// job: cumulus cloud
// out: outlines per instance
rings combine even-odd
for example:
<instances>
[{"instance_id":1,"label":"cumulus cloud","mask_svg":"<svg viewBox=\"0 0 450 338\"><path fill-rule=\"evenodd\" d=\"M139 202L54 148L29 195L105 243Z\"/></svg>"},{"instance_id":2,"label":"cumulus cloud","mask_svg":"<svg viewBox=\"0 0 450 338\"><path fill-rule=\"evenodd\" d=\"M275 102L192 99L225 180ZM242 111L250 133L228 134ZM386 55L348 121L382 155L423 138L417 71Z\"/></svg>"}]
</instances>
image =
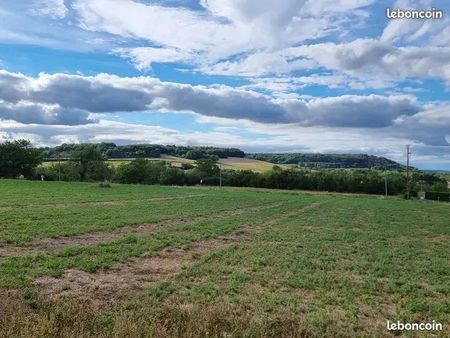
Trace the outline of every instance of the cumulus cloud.
<instances>
[{"instance_id":1,"label":"cumulus cloud","mask_svg":"<svg viewBox=\"0 0 450 338\"><path fill-rule=\"evenodd\" d=\"M159 4L129 0L75 0L72 6L77 14L80 27L86 30L96 32L104 32L125 38L145 41L147 45L116 50L119 54L134 61L139 68L150 67L153 62L158 62L165 56L165 62L174 62L183 61L202 66L214 64L224 59L238 55L271 52L311 39L321 38L341 29L348 29L349 23L354 17L364 16L364 11L359 10L374 2L370 0L349 1L341 0L339 6L334 5L327 6L327 11L318 12L316 3L309 0L287 0L271 1L251 0L247 1L229 0L201 0L202 11L180 6L172 7Z\"/></svg>"},{"instance_id":2,"label":"cumulus cloud","mask_svg":"<svg viewBox=\"0 0 450 338\"><path fill-rule=\"evenodd\" d=\"M290 49L288 54L305 57L310 60L314 60L320 66L327 68L344 72L354 76L368 76L399 80L416 77L421 78L440 78L450 82L450 47L395 47L385 42L371 39L358 39L348 43L339 44L333 43L325 43L298 47Z\"/></svg>"},{"instance_id":3,"label":"cumulus cloud","mask_svg":"<svg viewBox=\"0 0 450 338\"><path fill-rule=\"evenodd\" d=\"M385 28L379 39L357 39L346 43L338 42L316 43L317 39L330 36L343 37L351 29L359 26L353 19L364 20L367 16L366 8L375 2L371 0L312 1L308 0L297 1L291 0L271 1L205 0L199 1L204 10L195 10L180 6L173 7L130 0L98 1L76 0L73 5L83 29L96 32L105 32L126 38L146 41L147 46L116 48L115 53L132 61L139 70L150 69L153 63L170 62L184 62L205 73L225 75L258 76L272 74L285 74L322 67L366 79L370 76L372 83L388 80L396 81L414 77L421 78L440 78L450 82L450 49L446 46L447 36L443 32L448 26L448 19L437 22L410 20L406 23L401 20L391 20ZM402 8L421 8L435 3L400 0L396 5ZM432 40L432 46L395 46L396 41L420 41L425 39Z\"/></svg>"},{"instance_id":4,"label":"cumulus cloud","mask_svg":"<svg viewBox=\"0 0 450 338\"><path fill-rule=\"evenodd\" d=\"M57 124L70 125L75 125L91 123L96 121L88 117L90 116L89 112L79 109L65 108L57 105L37 104L24 101L16 103L0 102L0 119L13 120L26 124L46 124L53 125Z\"/></svg>"},{"instance_id":5,"label":"cumulus cloud","mask_svg":"<svg viewBox=\"0 0 450 338\"><path fill-rule=\"evenodd\" d=\"M34 0L31 6L30 13L34 15L46 15L51 17L55 19L61 19L65 17L68 12L68 10L65 5L64 0Z\"/></svg>"},{"instance_id":6,"label":"cumulus cloud","mask_svg":"<svg viewBox=\"0 0 450 338\"><path fill-rule=\"evenodd\" d=\"M309 71L313 69L317 72L324 69L337 72L337 75L347 75L365 82L373 88L380 87L380 84L417 78L422 79L431 78L442 79L450 84L450 48L446 46L406 47L396 47L388 42L372 39L357 39L348 43L324 43L303 45L270 52L257 52L236 60L225 60L212 65L203 66L200 70L205 73L220 75L234 75L258 77L274 74L278 76L285 74L289 74L296 71Z\"/></svg>"},{"instance_id":7,"label":"cumulus cloud","mask_svg":"<svg viewBox=\"0 0 450 338\"><path fill-rule=\"evenodd\" d=\"M311 100L299 99L275 99L257 92L224 86L197 86L162 81L151 77L140 77L130 78L104 74L89 77L87 76L63 74L41 74L36 78L3 71L0 75L0 83L4 84L0 90L0 99L11 102L27 101L77 110L85 115L85 112L101 113L145 111L152 110L182 112L193 112L197 114L232 119L244 119L265 123L296 123L304 125L311 125L359 127L379 127L392 124L395 119L404 115L411 115L421 110L412 96L381 96L377 95L361 96L343 96L331 98L316 98Z\"/></svg>"},{"instance_id":8,"label":"cumulus cloud","mask_svg":"<svg viewBox=\"0 0 450 338\"><path fill-rule=\"evenodd\" d=\"M424 110L411 116L404 116L397 119L391 127L394 134L401 136L409 135L411 137L422 141L424 144L438 146L448 146L450 143L450 104L445 103L426 106Z\"/></svg>"},{"instance_id":9,"label":"cumulus cloud","mask_svg":"<svg viewBox=\"0 0 450 338\"><path fill-rule=\"evenodd\" d=\"M375 89L381 89L394 87L395 85L393 81L370 79L366 78L362 79L345 74L322 73L324 74L314 74L307 76L289 76L267 77L250 77L251 84L241 86L241 88L255 89L261 91L267 91L276 96L285 96L290 92L291 94L297 90L305 88L309 86L324 86L333 89L340 89L340 88L356 90ZM412 93L415 88L409 88Z\"/></svg>"},{"instance_id":10,"label":"cumulus cloud","mask_svg":"<svg viewBox=\"0 0 450 338\"><path fill-rule=\"evenodd\" d=\"M363 96L349 95L310 100L307 104L308 108L307 114L301 124L311 126L317 125L339 127L355 127L378 128L390 126L395 119L400 117L413 115L420 110L411 96L392 96L388 97L376 95Z\"/></svg>"},{"instance_id":11,"label":"cumulus cloud","mask_svg":"<svg viewBox=\"0 0 450 338\"><path fill-rule=\"evenodd\" d=\"M142 47L137 47L133 48L118 48L113 51L122 57L131 61L139 71L146 71L150 69L153 63L178 62L193 61L193 55L177 48L168 48Z\"/></svg>"}]
</instances>

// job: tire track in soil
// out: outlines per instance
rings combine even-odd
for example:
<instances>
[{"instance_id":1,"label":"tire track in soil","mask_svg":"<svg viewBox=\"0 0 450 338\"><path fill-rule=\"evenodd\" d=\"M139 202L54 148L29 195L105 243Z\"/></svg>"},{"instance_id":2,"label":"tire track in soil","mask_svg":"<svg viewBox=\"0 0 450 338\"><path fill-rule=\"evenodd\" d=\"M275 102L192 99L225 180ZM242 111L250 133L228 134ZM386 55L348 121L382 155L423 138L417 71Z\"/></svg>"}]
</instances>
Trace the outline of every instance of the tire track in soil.
<instances>
[{"instance_id":1,"label":"tire track in soil","mask_svg":"<svg viewBox=\"0 0 450 338\"><path fill-rule=\"evenodd\" d=\"M219 236L215 238L192 242L186 249L169 247L160 250L156 255L144 254L123 263L119 263L110 268L91 273L76 269L67 269L61 278L47 277L39 277L32 284L40 290L40 294L49 299L56 300L67 298L88 299L106 302L131 296L152 285L156 282L173 278L180 272L183 267L193 264L209 253L223 249L233 244L240 243L251 239L265 227L274 225L281 219L297 215L308 210L319 207L323 202L314 202L298 210L280 215L262 224L244 228L231 234Z\"/></svg>"},{"instance_id":2,"label":"tire track in soil","mask_svg":"<svg viewBox=\"0 0 450 338\"><path fill-rule=\"evenodd\" d=\"M57 251L68 247L93 245L105 242L119 239L126 235L135 235L148 234L153 232L164 226L183 226L205 220L212 219L222 218L239 215L246 212L256 212L264 209L281 205L281 201L261 206L254 206L240 209L226 210L218 213L213 216L196 216L188 219L182 218L165 220L160 222L150 223L146 223L135 226L125 226L109 231L95 231L79 235L58 237L54 238L43 238L29 242L22 246L8 245L0 245L0 262L4 259L14 257L18 257L46 252L53 253Z\"/></svg>"}]
</instances>

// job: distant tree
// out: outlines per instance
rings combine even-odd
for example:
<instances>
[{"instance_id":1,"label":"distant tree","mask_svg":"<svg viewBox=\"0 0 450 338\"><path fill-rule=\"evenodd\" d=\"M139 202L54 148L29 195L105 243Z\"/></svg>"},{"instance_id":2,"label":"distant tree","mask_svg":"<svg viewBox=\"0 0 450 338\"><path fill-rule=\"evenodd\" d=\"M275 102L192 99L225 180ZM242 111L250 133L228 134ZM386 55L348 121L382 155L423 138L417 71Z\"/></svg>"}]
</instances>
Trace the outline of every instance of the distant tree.
<instances>
[{"instance_id":1,"label":"distant tree","mask_svg":"<svg viewBox=\"0 0 450 338\"><path fill-rule=\"evenodd\" d=\"M188 159L197 160L201 159L205 157L205 153L202 151L198 149L192 149L188 151L187 151L185 155L186 158Z\"/></svg>"},{"instance_id":2,"label":"distant tree","mask_svg":"<svg viewBox=\"0 0 450 338\"><path fill-rule=\"evenodd\" d=\"M272 167L272 171L275 172L282 172L283 169L281 169L283 168L277 165L273 165Z\"/></svg>"},{"instance_id":3,"label":"distant tree","mask_svg":"<svg viewBox=\"0 0 450 338\"><path fill-rule=\"evenodd\" d=\"M245 153L239 149L235 148L197 147L193 147L169 145L141 144L136 144L119 146L113 143L100 143L96 145L100 151L109 158L150 158L159 157L163 154L168 155L183 157L195 160L212 156L216 156L220 158L233 157L244 157ZM53 148L42 148L45 159L68 158L94 144L63 144Z\"/></svg>"},{"instance_id":4,"label":"distant tree","mask_svg":"<svg viewBox=\"0 0 450 338\"><path fill-rule=\"evenodd\" d=\"M120 165L116 171L115 180L121 183L148 184L160 184L162 180L164 173L169 169L166 163L162 161L151 161L141 158L139 158L134 160L129 163Z\"/></svg>"},{"instance_id":5,"label":"distant tree","mask_svg":"<svg viewBox=\"0 0 450 338\"><path fill-rule=\"evenodd\" d=\"M448 183L446 182L438 182L440 183L435 183L430 189L431 191L438 192L447 192L449 191L448 187Z\"/></svg>"},{"instance_id":6,"label":"distant tree","mask_svg":"<svg viewBox=\"0 0 450 338\"><path fill-rule=\"evenodd\" d=\"M185 176L183 170L181 170L177 168L168 167L161 173L160 183L166 185L183 185L185 182Z\"/></svg>"},{"instance_id":7,"label":"distant tree","mask_svg":"<svg viewBox=\"0 0 450 338\"><path fill-rule=\"evenodd\" d=\"M214 158L210 157L212 158L208 158L197 160L196 163L196 169L205 176L209 177L213 177L217 175L219 172L219 167L217 163L218 159Z\"/></svg>"},{"instance_id":8,"label":"distant tree","mask_svg":"<svg viewBox=\"0 0 450 338\"><path fill-rule=\"evenodd\" d=\"M147 165L148 161L141 158L139 158L134 160L129 163L122 164L117 168L116 173L116 179L121 183L138 183L142 184L146 183L147 177Z\"/></svg>"},{"instance_id":9,"label":"distant tree","mask_svg":"<svg viewBox=\"0 0 450 338\"><path fill-rule=\"evenodd\" d=\"M40 150L31 147L29 141L25 140L16 140L12 142L8 141L0 145L0 177L13 178L20 176L31 177L35 168L42 162L42 155Z\"/></svg>"},{"instance_id":10,"label":"distant tree","mask_svg":"<svg viewBox=\"0 0 450 338\"><path fill-rule=\"evenodd\" d=\"M78 152L73 156L72 160L78 164L78 168L80 177L80 181L100 181L111 178L112 170L106 162L106 157L103 155L98 146L94 145L86 145L82 150Z\"/></svg>"},{"instance_id":11,"label":"distant tree","mask_svg":"<svg viewBox=\"0 0 450 338\"><path fill-rule=\"evenodd\" d=\"M194 169L195 167L195 166L189 163L182 163L181 165L181 169L186 170Z\"/></svg>"}]
</instances>

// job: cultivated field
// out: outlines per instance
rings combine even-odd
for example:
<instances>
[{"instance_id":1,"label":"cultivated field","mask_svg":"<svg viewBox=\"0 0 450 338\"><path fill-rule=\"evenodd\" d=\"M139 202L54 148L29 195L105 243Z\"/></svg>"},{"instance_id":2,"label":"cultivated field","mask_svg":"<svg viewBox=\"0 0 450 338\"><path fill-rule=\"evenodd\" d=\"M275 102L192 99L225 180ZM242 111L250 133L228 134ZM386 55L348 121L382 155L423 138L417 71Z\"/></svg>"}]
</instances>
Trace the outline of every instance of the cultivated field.
<instances>
[{"instance_id":1,"label":"cultivated field","mask_svg":"<svg viewBox=\"0 0 450 338\"><path fill-rule=\"evenodd\" d=\"M249 190L120 185L102 189L95 184L0 180L0 337L208 337L385 336L394 335L386 330L386 320L409 322L442 322L445 330L435 335L450 336L450 205L445 203L409 201L363 197Z\"/></svg>"},{"instance_id":2,"label":"cultivated field","mask_svg":"<svg viewBox=\"0 0 450 338\"><path fill-rule=\"evenodd\" d=\"M271 170L275 164L269 162L245 158L232 157L228 157L219 161L224 169L243 170L250 170L260 172ZM292 165L277 165L286 169L292 167Z\"/></svg>"}]
</instances>

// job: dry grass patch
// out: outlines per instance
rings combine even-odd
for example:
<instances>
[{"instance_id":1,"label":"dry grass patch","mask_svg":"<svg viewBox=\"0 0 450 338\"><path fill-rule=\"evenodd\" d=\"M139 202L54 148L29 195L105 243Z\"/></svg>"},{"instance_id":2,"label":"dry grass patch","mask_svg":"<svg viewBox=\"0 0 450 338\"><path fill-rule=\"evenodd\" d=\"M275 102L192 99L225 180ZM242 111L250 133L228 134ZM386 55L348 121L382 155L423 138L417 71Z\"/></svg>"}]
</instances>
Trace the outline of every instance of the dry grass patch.
<instances>
[{"instance_id":1,"label":"dry grass patch","mask_svg":"<svg viewBox=\"0 0 450 338\"><path fill-rule=\"evenodd\" d=\"M199 259L207 253L221 249L231 244L248 239L254 233L254 229L246 229L231 235L218 237L213 239L195 242L185 248L175 248L169 247L162 250L155 255L146 254L123 263L115 265L109 269L91 273L73 269L68 269L61 278L42 277L35 280L33 285L39 288L41 294L53 300L68 297L95 299L110 301L118 298L129 297L141 290L149 287L157 281L166 279L180 271L183 267Z\"/></svg>"}]
</instances>

